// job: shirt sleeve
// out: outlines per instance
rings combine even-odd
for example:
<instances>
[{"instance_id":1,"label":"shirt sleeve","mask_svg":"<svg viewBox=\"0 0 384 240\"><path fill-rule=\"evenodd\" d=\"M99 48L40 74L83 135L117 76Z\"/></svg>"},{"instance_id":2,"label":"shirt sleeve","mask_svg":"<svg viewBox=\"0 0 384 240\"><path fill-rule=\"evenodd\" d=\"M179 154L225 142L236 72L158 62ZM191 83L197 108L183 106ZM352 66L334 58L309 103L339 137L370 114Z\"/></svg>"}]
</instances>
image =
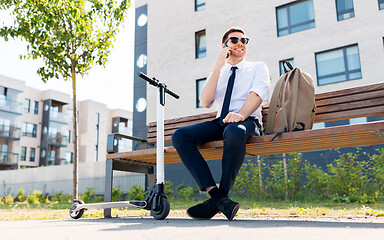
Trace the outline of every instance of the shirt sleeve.
<instances>
[{"instance_id":1,"label":"shirt sleeve","mask_svg":"<svg viewBox=\"0 0 384 240\"><path fill-rule=\"evenodd\" d=\"M266 101L268 96L270 85L270 76L269 71L266 65L266 64L261 62L256 65L255 76L254 76L252 85L250 90L249 93L254 92L260 96L262 100L262 102Z\"/></svg>"}]
</instances>

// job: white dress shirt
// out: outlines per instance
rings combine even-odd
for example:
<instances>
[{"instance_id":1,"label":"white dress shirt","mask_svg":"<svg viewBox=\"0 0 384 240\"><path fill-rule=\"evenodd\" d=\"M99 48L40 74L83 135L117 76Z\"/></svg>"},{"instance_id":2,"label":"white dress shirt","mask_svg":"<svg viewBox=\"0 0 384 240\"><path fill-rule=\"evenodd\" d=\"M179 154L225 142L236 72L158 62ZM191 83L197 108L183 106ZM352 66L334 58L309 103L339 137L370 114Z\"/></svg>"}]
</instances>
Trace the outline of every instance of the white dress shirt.
<instances>
[{"instance_id":1,"label":"white dress shirt","mask_svg":"<svg viewBox=\"0 0 384 240\"><path fill-rule=\"evenodd\" d=\"M229 108L229 112L233 112L238 113L243 106L248 96L252 92L254 92L260 96L263 102L265 101L268 95L270 84L270 78L268 69L265 63L261 62L248 62L244 60L236 65L237 69ZM215 97L213 104L216 108L218 112L216 117L220 117L222 107L229 78L232 72L231 69L232 65L226 62L221 69L216 90ZM260 124L262 125L262 115L261 111L262 107L260 106L255 112L250 115L258 119Z\"/></svg>"}]
</instances>

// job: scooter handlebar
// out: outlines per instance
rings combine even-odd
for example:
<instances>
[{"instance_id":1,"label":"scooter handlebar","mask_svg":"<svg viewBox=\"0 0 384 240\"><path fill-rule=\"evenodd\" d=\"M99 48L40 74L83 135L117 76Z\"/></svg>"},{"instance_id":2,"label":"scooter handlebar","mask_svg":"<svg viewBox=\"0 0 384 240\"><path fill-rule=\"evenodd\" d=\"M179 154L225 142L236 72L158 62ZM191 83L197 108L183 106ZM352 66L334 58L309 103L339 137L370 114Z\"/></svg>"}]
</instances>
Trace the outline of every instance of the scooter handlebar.
<instances>
[{"instance_id":1,"label":"scooter handlebar","mask_svg":"<svg viewBox=\"0 0 384 240\"><path fill-rule=\"evenodd\" d=\"M160 87L161 84L163 87L164 87L164 91L173 97L177 99L179 99L179 95L178 95L167 88L165 84L162 84L156 79L155 78L153 79L149 78L148 76L141 72L139 73L139 77L140 77L145 80L150 84L156 87Z\"/></svg>"}]
</instances>

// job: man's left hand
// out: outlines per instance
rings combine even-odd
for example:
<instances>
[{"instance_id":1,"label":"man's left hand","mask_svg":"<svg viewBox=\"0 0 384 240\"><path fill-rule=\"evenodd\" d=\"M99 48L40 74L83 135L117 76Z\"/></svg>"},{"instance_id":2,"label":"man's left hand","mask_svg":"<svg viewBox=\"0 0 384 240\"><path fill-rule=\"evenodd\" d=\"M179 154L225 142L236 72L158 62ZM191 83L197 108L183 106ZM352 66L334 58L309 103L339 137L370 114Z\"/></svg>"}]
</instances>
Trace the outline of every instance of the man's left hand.
<instances>
[{"instance_id":1,"label":"man's left hand","mask_svg":"<svg viewBox=\"0 0 384 240\"><path fill-rule=\"evenodd\" d=\"M229 112L225 118L223 120L224 123L235 123L240 122L245 120L245 118L241 115L239 113Z\"/></svg>"}]
</instances>

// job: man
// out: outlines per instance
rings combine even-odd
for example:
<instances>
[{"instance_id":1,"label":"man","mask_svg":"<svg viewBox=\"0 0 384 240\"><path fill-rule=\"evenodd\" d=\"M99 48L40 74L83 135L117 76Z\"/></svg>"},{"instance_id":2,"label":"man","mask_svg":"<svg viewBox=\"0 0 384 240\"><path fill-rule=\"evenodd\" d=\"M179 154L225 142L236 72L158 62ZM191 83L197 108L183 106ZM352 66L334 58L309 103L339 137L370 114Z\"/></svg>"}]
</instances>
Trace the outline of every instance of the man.
<instances>
[{"instance_id":1,"label":"man","mask_svg":"<svg viewBox=\"0 0 384 240\"><path fill-rule=\"evenodd\" d=\"M181 159L198 184L201 190L207 192L212 197L204 202L188 209L186 214L195 219L210 219L219 212L223 212L229 220L233 220L241 204L228 199L228 194L234 183L236 177L245 157L246 145L246 140L257 132L260 136L262 120L261 104L268 94L270 84L269 79L269 72L265 64L261 62L249 62L245 61L248 39L241 28L231 28L222 36L222 48L212 71L201 93L200 100L203 107L209 108L214 104L218 110L217 119L185 127L179 129L172 135L172 141ZM222 174L219 187L217 187L210 170L206 162L196 147L208 141L224 140L222 163Z\"/></svg>"}]
</instances>

